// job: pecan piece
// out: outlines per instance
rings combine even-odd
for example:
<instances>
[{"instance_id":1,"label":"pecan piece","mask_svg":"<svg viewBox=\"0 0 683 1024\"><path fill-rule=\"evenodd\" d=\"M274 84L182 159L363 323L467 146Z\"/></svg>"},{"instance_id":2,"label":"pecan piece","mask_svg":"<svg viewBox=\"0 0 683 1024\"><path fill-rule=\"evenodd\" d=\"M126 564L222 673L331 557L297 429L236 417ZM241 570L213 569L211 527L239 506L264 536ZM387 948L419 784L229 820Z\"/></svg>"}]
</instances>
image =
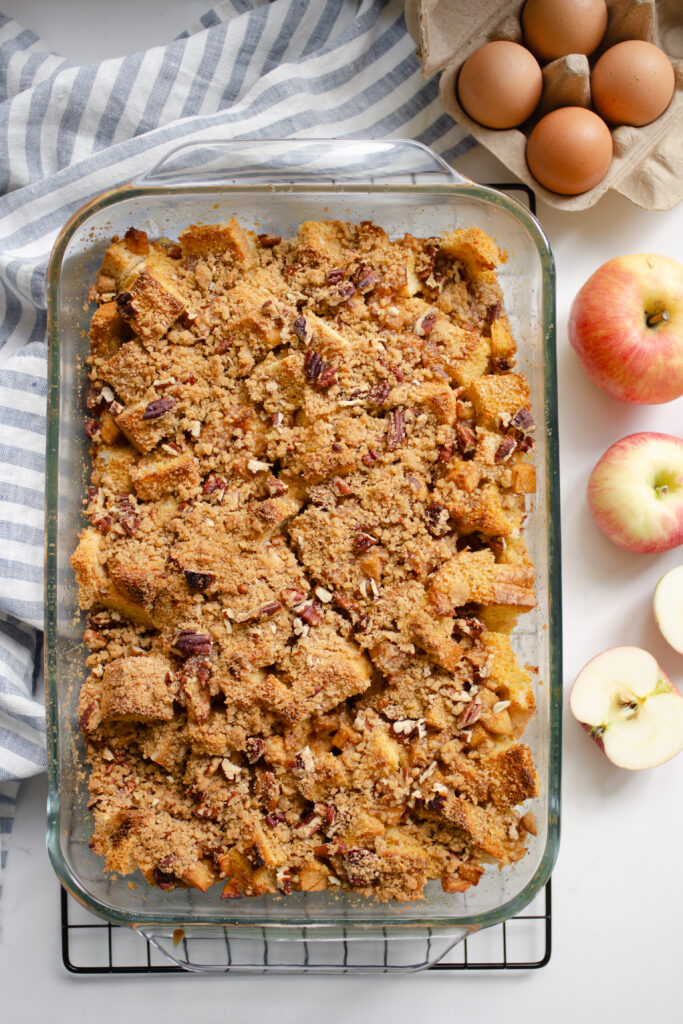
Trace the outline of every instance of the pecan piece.
<instances>
[{"instance_id":1,"label":"pecan piece","mask_svg":"<svg viewBox=\"0 0 683 1024\"><path fill-rule=\"evenodd\" d=\"M164 415L176 406L176 400L170 397L165 397L154 400L147 405L141 417L142 421L157 419Z\"/></svg>"},{"instance_id":2,"label":"pecan piece","mask_svg":"<svg viewBox=\"0 0 683 1024\"><path fill-rule=\"evenodd\" d=\"M267 248L271 248L279 244L282 240L282 236L274 234L263 233L257 236L262 247Z\"/></svg>"},{"instance_id":3,"label":"pecan piece","mask_svg":"<svg viewBox=\"0 0 683 1024\"><path fill-rule=\"evenodd\" d=\"M375 883L379 877L381 861L377 854L367 849L361 848L352 848L343 855L344 865L351 886L363 887Z\"/></svg>"},{"instance_id":4,"label":"pecan piece","mask_svg":"<svg viewBox=\"0 0 683 1024\"><path fill-rule=\"evenodd\" d=\"M301 342L305 342L309 333L307 327L306 319L303 315L298 317L293 321L292 326L293 331L297 335Z\"/></svg>"},{"instance_id":5,"label":"pecan piece","mask_svg":"<svg viewBox=\"0 0 683 1024\"><path fill-rule=\"evenodd\" d=\"M455 429L459 450L464 455L475 452L477 443L476 436L473 429L465 423L457 423Z\"/></svg>"},{"instance_id":6,"label":"pecan piece","mask_svg":"<svg viewBox=\"0 0 683 1024\"><path fill-rule=\"evenodd\" d=\"M333 268L328 272L327 277L327 284L332 285L339 284L344 278L344 270L340 268Z\"/></svg>"},{"instance_id":7,"label":"pecan piece","mask_svg":"<svg viewBox=\"0 0 683 1024\"><path fill-rule=\"evenodd\" d=\"M279 823L286 823L286 816L284 812L280 811L281 812L269 812L265 817L265 822L270 828L274 828Z\"/></svg>"},{"instance_id":8,"label":"pecan piece","mask_svg":"<svg viewBox=\"0 0 683 1024\"><path fill-rule=\"evenodd\" d=\"M179 652L186 655L193 655L198 654L207 655L211 653L212 642L209 636L190 629L181 629L174 641L172 646Z\"/></svg>"},{"instance_id":9,"label":"pecan piece","mask_svg":"<svg viewBox=\"0 0 683 1024\"><path fill-rule=\"evenodd\" d=\"M512 426L524 433L529 433L535 430L535 422L531 414L526 408L522 407L515 413L510 422L510 426Z\"/></svg>"},{"instance_id":10,"label":"pecan piece","mask_svg":"<svg viewBox=\"0 0 683 1024\"><path fill-rule=\"evenodd\" d=\"M288 492L289 488L285 483L272 475L269 475L266 480L266 485L269 495L274 496L281 496Z\"/></svg>"},{"instance_id":11,"label":"pecan piece","mask_svg":"<svg viewBox=\"0 0 683 1024\"><path fill-rule=\"evenodd\" d=\"M100 425L97 419L91 419L87 421L85 428L85 432L88 437L93 438L98 434L100 429Z\"/></svg>"},{"instance_id":12,"label":"pecan piece","mask_svg":"<svg viewBox=\"0 0 683 1024\"><path fill-rule=\"evenodd\" d=\"M322 617L319 604L314 601L309 604L299 612L299 617L309 625L315 626L320 624Z\"/></svg>"},{"instance_id":13,"label":"pecan piece","mask_svg":"<svg viewBox=\"0 0 683 1024\"><path fill-rule=\"evenodd\" d=\"M214 351L214 353L219 355L223 354L229 350L232 346L232 336L228 335L220 341Z\"/></svg>"},{"instance_id":14,"label":"pecan piece","mask_svg":"<svg viewBox=\"0 0 683 1024\"><path fill-rule=\"evenodd\" d=\"M399 447L406 439L405 418L404 409L400 407L393 410L390 414L387 435L387 447L392 451Z\"/></svg>"},{"instance_id":15,"label":"pecan piece","mask_svg":"<svg viewBox=\"0 0 683 1024\"><path fill-rule=\"evenodd\" d=\"M359 529L354 538L353 543L354 549L358 552L364 552L373 546L379 544L379 540L373 536Z\"/></svg>"},{"instance_id":16,"label":"pecan piece","mask_svg":"<svg viewBox=\"0 0 683 1024\"><path fill-rule=\"evenodd\" d=\"M446 507L436 502L433 502L425 507L425 516L427 520L427 525L430 532L435 532L442 533L447 527L449 516Z\"/></svg>"},{"instance_id":17,"label":"pecan piece","mask_svg":"<svg viewBox=\"0 0 683 1024\"><path fill-rule=\"evenodd\" d=\"M323 364L323 368L321 371L317 381L317 386L322 389L326 389L337 383L337 371L334 367Z\"/></svg>"},{"instance_id":18,"label":"pecan piece","mask_svg":"<svg viewBox=\"0 0 683 1024\"><path fill-rule=\"evenodd\" d=\"M386 400L391 390L391 386L388 381L385 379L372 387L368 393L368 399L375 404L382 405Z\"/></svg>"},{"instance_id":19,"label":"pecan piece","mask_svg":"<svg viewBox=\"0 0 683 1024\"><path fill-rule=\"evenodd\" d=\"M414 333L420 337L428 337L436 324L437 316L437 312L433 311L429 311L417 319L414 326Z\"/></svg>"},{"instance_id":20,"label":"pecan piece","mask_svg":"<svg viewBox=\"0 0 683 1024\"><path fill-rule=\"evenodd\" d=\"M318 377L324 364L324 361L320 353L310 348L306 353L304 361L304 371L306 375L311 381L315 381Z\"/></svg>"},{"instance_id":21,"label":"pecan piece","mask_svg":"<svg viewBox=\"0 0 683 1024\"><path fill-rule=\"evenodd\" d=\"M252 736L247 738L245 745L245 752L249 764L255 764L261 757L263 753L265 745L263 739L259 737Z\"/></svg>"},{"instance_id":22,"label":"pecan piece","mask_svg":"<svg viewBox=\"0 0 683 1024\"><path fill-rule=\"evenodd\" d=\"M210 473L205 482L202 489L202 495L210 495L218 491L224 491L227 485L225 480L214 473Z\"/></svg>"},{"instance_id":23,"label":"pecan piece","mask_svg":"<svg viewBox=\"0 0 683 1024\"><path fill-rule=\"evenodd\" d=\"M478 720L482 712L482 703L474 699L467 707L458 720L458 727L461 729L473 724Z\"/></svg>"},{"instance_id":24,"label":"pecan piece","mask_svg":"<svg viewBox=\"0 0 683 1024\"><path fill-rule=\"evenodd\" d=\"M498 464L503 462L510 458L517 447L517 443L515 439L509 436L504 436L494 455L494 462Z\"/></svg>"},{"instance_id":25,"label":"pecan piece","mask_svg":"<svg viewBox=\"0 0 683 1024\"><path fill-rule=\"evenodd\" d=\"M378 461L380 456L374 449L370 449L365 455L363 455L361 460L365 466L371 466L374 462Z\"/></svg>"},{"instance_id":26,"label":"pecan piece","mask_svg":"<svg viewBox=\"0 0 683 1024\"><path fill-rule=\"evenodd\" d=\"M184 574L188 585L191 590L199 592L205 590L215 579L215 574L207 572L201 572L190 570L184 570Z\"/></svg>"},{"instance_id":27,"label":"pecan piece","mask_svg":"<svg viewBox=\"0 0 683 1024\"><path fill-rule=\"evenodd\" d=\"M452 459L455 449L455 439L451 438L444 443L439 452L438 458L441 463L446 464Z\"/></svg>"}]
</instances>

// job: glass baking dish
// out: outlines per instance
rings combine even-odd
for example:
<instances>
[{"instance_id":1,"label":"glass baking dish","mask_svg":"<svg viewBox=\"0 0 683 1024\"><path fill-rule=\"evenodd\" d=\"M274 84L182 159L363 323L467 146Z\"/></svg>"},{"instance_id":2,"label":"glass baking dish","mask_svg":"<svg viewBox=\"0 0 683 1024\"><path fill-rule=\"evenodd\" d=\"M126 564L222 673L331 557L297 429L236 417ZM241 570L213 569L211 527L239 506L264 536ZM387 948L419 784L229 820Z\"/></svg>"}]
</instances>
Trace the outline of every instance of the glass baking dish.
<instances>
[{"instance_id":1,"label":"glass baking dish","mask_svg":"<svg viewBox=\"0 0 683 1024\"><path fill-rule=\"evenodd\" d=\"M268 951L266 970L417 970L435 962L466 935L518 914L545 885L556 857L559 837L561 721L561 589L553 259L546 239L534 217L513 198L463 179L429 149L411 141L303 140L209 141L179 146L140 180L96 197L73 216L57 238L48 269L49 373L46 515L46 671L48 730L48 852L61 883L91 912L138 931L174 962L192 970L254 969L250 948L256 937ZM90 469L84 426L89 309L86 295L111 238L133 225L156 237L174 237L191 222L225 220L235 215L245 227L291 236L304 219L375 220L391 234L439 235L458 226L480 226L509 254L500 272L506 307L519 347L518 366L528 375L537 430L534 454L539 488L528 511L527 536L536 568L538 608L521 619L513 638L521 662L537 668L537 711L524 736L533 751L541 782L541 796L532 802L539 828L526 857L513 868L489 866L478 886L462 894L443 893L438 882L429 883L424 900L406 904L375 903L350 894L309 893L220 901L218 885L204 895L194 890L165 891L103 874L102 861L89 850L91 828L83 747L75 709L84 676L83 622L69 560L83 525L81 509Z\"/></svg>"}]
</instances>

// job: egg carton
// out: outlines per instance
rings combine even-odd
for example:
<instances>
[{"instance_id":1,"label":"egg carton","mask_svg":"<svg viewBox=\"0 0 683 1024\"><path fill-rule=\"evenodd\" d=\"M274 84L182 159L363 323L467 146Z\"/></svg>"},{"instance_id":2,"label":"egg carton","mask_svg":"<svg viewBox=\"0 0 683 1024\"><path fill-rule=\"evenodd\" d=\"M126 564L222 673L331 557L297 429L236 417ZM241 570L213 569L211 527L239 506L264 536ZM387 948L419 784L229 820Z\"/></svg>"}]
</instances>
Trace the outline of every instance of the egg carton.
<instances>
[{"instance_id":1,"label":"egg carton","mask_svg":"<svg viewBox=\"0 0 683 1024\"><path fill-rule=\"evenodd\" d=\"M585 97L588 63L581 55L572 55L544 68L544 92L537 111L519 129L491 130L470 119L457 100L456 86L459 69L470 54L485 43L496 39L524 43L520 20L524 0L406 0L406 22L416 43L426 79L441 71L440 97L446 111L548 204L564 210L582 210L591 207L609 190L615 190L643 209L671 210L683 197L683 0L607 0L608 24L603 42L590 59L590 66L610 46L627 39L642 39L654 43L666 52L675 69L675 92L669 107L658 119L643 127L621 126L611 129L614 153L608 172L599 184L576 196L562 196L543 188L529 172L525 156L527 137L539 117L558 102L550 97L553 88L577 89L574 98L567 92L569 102L581 105L581 92Z\"/></svg>"}]
</instances>

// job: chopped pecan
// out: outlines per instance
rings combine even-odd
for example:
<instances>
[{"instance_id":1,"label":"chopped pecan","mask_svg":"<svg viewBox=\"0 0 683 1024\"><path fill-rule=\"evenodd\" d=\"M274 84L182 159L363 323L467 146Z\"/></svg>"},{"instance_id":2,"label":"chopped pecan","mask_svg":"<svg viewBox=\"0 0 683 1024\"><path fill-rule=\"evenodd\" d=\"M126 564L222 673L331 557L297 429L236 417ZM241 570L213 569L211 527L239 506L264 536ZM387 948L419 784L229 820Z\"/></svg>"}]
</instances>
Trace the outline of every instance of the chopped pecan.
<instances>
[{"instance_id":1,"label":"chopped pecan","mask_svg":"<svg viewBox=\"0 0 683 1024\"><path fill-rule=\"evenodd\" d=\"M375 545L379 544L379 540L371 535L361 530L359 530L356 534L353 541L353 545L356 551L360 552L364 552Z\"/></svg>"},{"instance_id":2,"label":"chopped pecan","mask_svg":"<svg viewBox=\"0 0 683 1024\"><path fill-rule=\"evenodd\" d=\"M306 353L304 361L304 370L307 377L313 381L317 379L324 365L324 361L320 353L310 348Z\"/></svg>"},{"instance_id":3,"label":"chopped pecan","mask_svg":"<svg viewBox=\"0 0 683 1024\"><path fill-rule=\"evenodd\" d=\"M215 574L207 572L201 572L190 570L184 570L184 574L189 588L194 591L204 591L209 585L215 581Z\"/></svg>"},{"instance_id":4,"label":"chopped pecan","mask_svg":"<svg viewBox=\"0 0 683 1024\"><path fill-rule=\"evenodd\" d=\"M494 462L499 463L503 462L510 458L517 447L517 443L515 439L509 436L504 436L494 455Z\"/></svg>"},{"instance_id":5,"label":"chopped pecan","mask_svg":"<svg viewBox=\"0 0 683 1024\"><path fill-rule=\"evenodd\" d=\"M227 481L213 473L210 473L205 482L202 489L202 495L210 495L218 491L223 492L227 485Z\"/></svg>"},{"instance_id":6,"label":"chopped pecan","mask_svg":"<svg viewBox=\"0 0 683 1024\"><path fill-rule=\"evenodd\" d=\"M225 353L232 347L233 341L232 337L230 335L226 335L218 344L213 353L220 355Z\"/></svg>"},{"instance_id":7,"label":"chopped pecan","mask_svg":"<svg viewBox=\"0 0 683 1024\"><path fill-rule=\"evenodd\" d=\"M307 326L306 318L303 315L298 317L293 321L292 326L293 331L298 337L304 344L309 336L309 332Z\"/></svg>"},{"instance_id":8,"label":"chopped pecan","mask_svg":"<svg viewBox=\"0 0 683 1024\"><path fill-rule=\"evenodd\" d=\"M456 442L454 438L451 438L444 443L439 452L439 456L438 457L440 462L446 464L452 459L455 449Z\"/></svg>"},{"instance_id":9,"label":"chopped pecan","mask_svg":"<svg viewBox=\"0 0 683 1024\"><path fill-rule=\"evenodd\" d=\"M262 247L267 248L271 248L279 244L282 240L282 236L274 234L263 233L257 236Z\"/></svg>"},{"instance_id":10,"label":"chopped pecan","mask_svg":"<svg viewBox=\"0 0 683 1024\"><path fill-rule=\"evenodd\" d=\"M492 359L492 363L494 370L502 373L510 370L512 365L512 361L508 358L501 357L497 357Z\"/></svg>"},{"instance_id":11,"label":"chopped pecan","mask_svg":"<svg viewBox=\"0 0 683 1024\"><path fill-rule=\"evenodd\" d=\"M389 416L389 422L387 434L387 447L392 451L399 447L406 439L405 418L404 409L400 407L393 410Z\"/></svg>"},{"instance_id":12,"label":"chopped pecan","mask_svg":"<svg viewBox=\"0 0 683 1024\"><path fill-rule=\"evenodd\" d=\"M300 611L299 615L302 620L310 625L314 626L319 625L322 620L322 617L319 604L317 602L313 601Z\"/></svg>"},{"instance_id":13,"label":"chopped pecan","mask_svg":"<svg viewBox=\"0 0 683 1024\"><path fill-rule=\"evenodd\" d=\"M281 496L288 492L289 488L285 483L272 475L269 475L266 480L266 485L268 492L271 496Z\"/></svg>"},{"instance_id":14,"label":"chopped pecan","mask_svg":"<svg viewBox=\"0 0 683 1024\"><path fill-rule=\"evenodd\" d=\"M510 426L514 427L523 433L529 433L535 430L535 422L531 414L526 408L521 407L514 415L510 421Z\"/></svg>"},{"instance_id":15,"label":"chopped pecan","mask_svg":"<svg viewBox=\"0 0 683 1024\"><path fill-rule=\"evenodd\" d=\"M277 613L282 608L282 604L279 600L274 600L263 605L256 609L238 616L238 622L257 621L269 617Z\"/></svg>"},{"instance_id":16,"label":"chopped pecan","mask_svg":"<svg viewBox=\"0 0 683 1024\"><path fill-rule=\"evenodd\" d=\"M201 654L206 655L210 654L212 646L212 642L209 636L190 629L182 629L179 632L172 645L176 650L182 654L188 655Z\"/></svg>"},{"instance_id":17,"label":"chopped pecan","mask_svg":"<svg viewBox=\"0 0 683 1024\"><path fill-rule=\"evenodd\" d=\"M281 812L269 812L265 817L266 824L271 828L277 827L277 824L286 822L286 816L284 812L280 811Z\"/></svg>"},{"instance_id":18,"label":"chopped pecan","mask_svg":"<svg viewBox=\"0 0 683 1024\"><path fill-rule=\"evenodd\" d=\"M517 447L520 452L526 453L534 447L535 443L535 439L532 436L526 435L517 441Z\"/></svg>"},{"instance_id":19,"label":"chopped pecan","mask_svg":"<svg viewBox=\"0 0 683 1024\"><path fill-rule=\"evenodd\" d=\"M337 371L334 367L324 364L317 381L317 386L322 389L326 389L337 383Z\"/></svg>"},{"instance_id":20,"label":"chopped pecan","mask_svg":"<svg viewBox=\"0 0 683 1024\"><path fill-rule=\"evenodd\" d=\"M465 423L457 423L455 427L456 436L460 452L464 455L470 454L476 450L477 441L475 432L470 426Z\"/></svg>"},{"instance_id":21,"label":"chopped pecan","mask_svg":"<svg viewBox=\"0 0 683 1024\"><path fill-rule=\"evenodd\" d=\"M98 434L100 429L100 425L97 419L91 419L87 421L85 428L85 432L88 437L93 438Z\"/></svg>"},{"instance_id":22,"label":"chopped pecan","mask_svg":"<svg viewBox=\"0 0 683 1024\"><path fill-rule=\"evenodd\" d=\"M362 456L361 460L366 466L370 466L374 463L379 460L380 456L374 449L370 449L367 453Z\"/></svg>"},{"instance_id":23,"label":"chopped pecan","mask_svg":"<svg viewBox=\"0 0 683 1024\"><path fill-rule=\"evenodd\" d=\"M299 604L306 599L306 592L297 588L285 588L281 593L281 597L284 604L289 608Z\"/></svg>"},{"instance_id":24,"label":"chopped pecan","mask_svg":"<svg viewBox=\"0 0 683 1024\"><path fill-rule=\"evenodd\" d=\"M436 502L432 502L425 507L425 516L427 520L427 526L431 533L442 533L446 531L448 527L449 515L446 507Z\"/></svg>"},{"instance_id":25,"label":"chopped pecan","mask_svg":"<svg viewBox=\"0 0 683 1024\"><path fill-rule=\"evenodd\" d=\"M345 274L343 269L339 268L333 268L328 272L327 277L327 284L332 285L339 284L344 278Z\"/></svg>"},{"instance_id":26,"label":"chopped pecan","mask_svg":"<svg viewBox=\"0 0 683 1024\"><path fill-rule=\"evenodd\" d=\"M475 700L468 704L468 705L458 720L458 727L461 729L473 724L478 720L482 712L482 705L480 701Z\"/></svg>"},{"instance_id":27,"label":"chopped pecan","mask_svg":"<svg viewBox=\"0 0 683 1024\"><path fill-rule=\"evenodd\" d=\"M464 636L468 636L472 638L478 638L484 631L485 627L483 622L477 616L463 616L455 619L454 624L454 635L458 637Z\"/></svg>"},{"instance_id":28,"label":"chopped pecan","mask_svg":"<svg viewBox=\"0 0 683 1024\"><path fill-rule=\"evenodd\" d=\"M371 885L377 881L379 877L381 861L377 854L367 849L361 848L351 848L343 855L344 865L351 886L363 887Z\"/></svg>"},{"instance_id":29,"label":"chopped pecan","mask_svg":"<svg viewBox=\"0 0 683 1024\"><path fill-rule=\"evenodd\" d=\"M356 283L359 292L365 294L373 290L376 284L377 280L375 272L368 268L362 275Z\"/></svg>"},{"instance_id":30,"label":"chopped pecan","mask_svg":"<svg viewBox=\"0 0 683 1024\"><path fill-rule=\"evenodd\" d=\"M263 753L265 745L263 739L255 736L252 736L247 738L245 745L245 753L249 764L255 764L261 757Z\"/></svg>"},{"instance_id":31,"label":"chopped pecan","mask_svg":"<svg viewBox=\"0 0 683 1024\"><path fill-rule=\"evenodd\" d=\"M416 319L414 327L414 333L421 337L428 337L435 325L438 315L436 311L429 311Z\"/></svg>"},{"instance_id":32,"label":"chopped pecan","mask_svg":"<svg viewBox=\"0 0 683 1024\"><path fill-rule=\"evenodd\" d=\"M176 400L170 397L164 397L152 401L147 405L141 417L143 421L157 419L164 415L176 406Z\"/></svg>"},{"instance_id":33,"label":"chopped pecan","mask_svg":"<svg viewBox=\"0 0 683 1024\"><path fill-rule=\"evenodd\" d=\"M368 393L368 400L377 405L382 405L386 400L391 390L391 386L388 381L384 379L370 389Z\"/></svg>"},{"instance_id":34,"label":"chopped pecan","mask_svg":"<svg viewBox=\"0 0 683 1024\"><path fill-rule=\"evenodd\" d=\"M362 614L354 626L354 631L362 634L368 631L370 623L370 618L369 614Z\"/></svg>"}]
</instances>

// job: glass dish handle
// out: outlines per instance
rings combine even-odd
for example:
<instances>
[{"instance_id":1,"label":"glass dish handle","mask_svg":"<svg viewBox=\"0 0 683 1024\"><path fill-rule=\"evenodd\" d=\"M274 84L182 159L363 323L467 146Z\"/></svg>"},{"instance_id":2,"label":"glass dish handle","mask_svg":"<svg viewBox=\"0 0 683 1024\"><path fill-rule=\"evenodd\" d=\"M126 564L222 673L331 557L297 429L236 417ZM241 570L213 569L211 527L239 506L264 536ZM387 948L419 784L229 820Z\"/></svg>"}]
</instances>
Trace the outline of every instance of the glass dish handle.
<instances>
[{"instance_id":1,"label":"glass dish handle","mask_svg":"<svg viewBox=\"0 0 683 1024\"><path fill-rule=\"evenodd\" d=\"M430 148L413 140L298 139L294 140L271 139L241 140L209 139L183 143L170 150L148 171L136 180L135 184L147 187L241 185L284 184L288 185L335 184L340 186L374 184L466 184L470 183Z\"/></svg>"},{"instance_id":2,"label":"glass dish handle","mask_svg":"<svg viewBox=\"0 0 683 1024\"><path fill-rule=\"evenodd\" d=\"M174 964L190 972L205 973L247 972L270 973L386 973L422 970L439 961L456 945L471 934L474 929L466 927L440 928L408 927L388 934L386 929L371 927L355 932L346 932L338 927L255 927L247 931L226 926L189 926L173 929L163 925L144 925L136 929L156 951Z\"/></svg>"}]
</instances>

